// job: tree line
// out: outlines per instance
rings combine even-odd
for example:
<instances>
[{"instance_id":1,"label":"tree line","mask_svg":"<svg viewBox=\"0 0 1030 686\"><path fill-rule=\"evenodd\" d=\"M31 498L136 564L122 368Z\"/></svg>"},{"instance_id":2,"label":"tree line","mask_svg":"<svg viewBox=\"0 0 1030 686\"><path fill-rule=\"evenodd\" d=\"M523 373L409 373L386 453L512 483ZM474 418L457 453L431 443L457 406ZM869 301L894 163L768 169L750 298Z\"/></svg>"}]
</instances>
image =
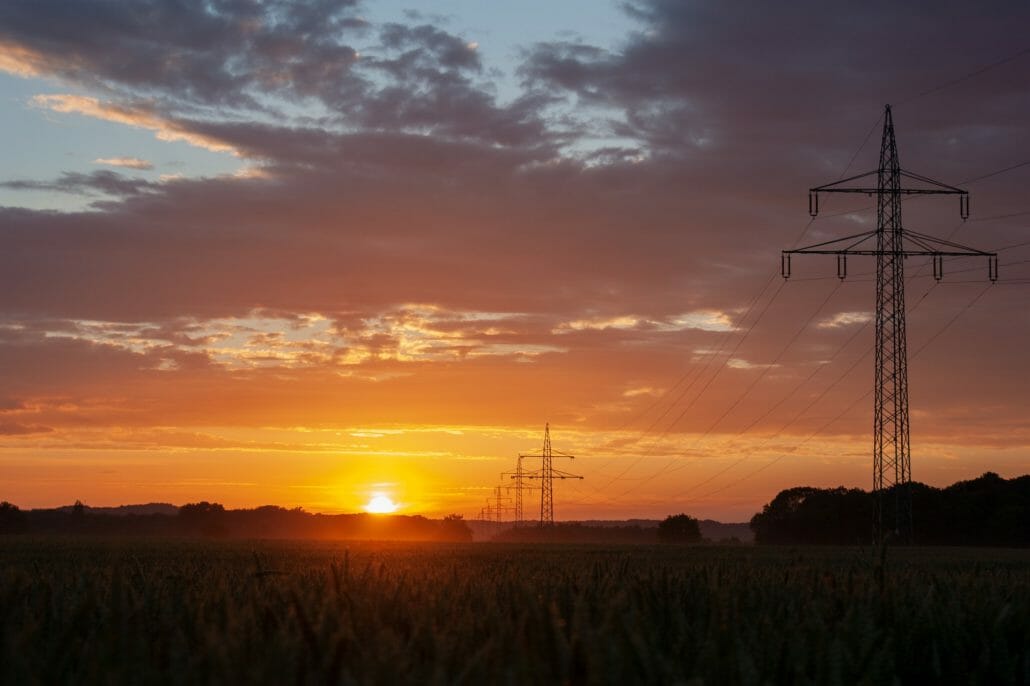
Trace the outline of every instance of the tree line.
<instances>
[{"instance_id":1,"label":"tree line","mask_svg":"<svg viewBox=\"0 0 1030 686\"><path fill-rule=\"evenodd\" d=\"M507 529L497 533L491 540L496 542L532 543L599 544L652 544L661 543L684 544L699 543L703 541L699 520L683 513L666 517L657 527L642 527L638 525L616 526L592 526L577 522L566 522L543 526L533 523Z\"/></svg>"},{"instance_id":2,"label":"tree line","mask_svg":"<svg viewBox=\"0 0 1030 686\"><path fill-rule=\"evenodd\" d=\"M915 481L910 485L915 543L919 545L943 545L1021 547L1030 546L1030 474L1007 480L992 472L988 472L976 479L958 482L945 488L935 488ZM796 487L782 491L750 521L757 544L869 544L872 540L872 524L876 495L859 489ZM895 499L887 492L885 504Z\"/></svg>"},{"instance_id":3,"label":"tree line","mask_svg":"<svg viewBox=\"0 0 1030 686\"><path fill-rule=\"evenodd\" d=\"M453 515L440 519L430 519L422 516L353 514L312 514L300 508L290 509L270 505L249 509L226 509L221 504L205 502L186 504L171 513L136 513L130 508L124 513L95 512L80 502L71 507L22 511L13 504L0 502L0 534L139 536L157 537L172 536L223 538L270 538L439 541L461 542L472 540L471 530L460 516Z\"/></svg>"}]
</instances>

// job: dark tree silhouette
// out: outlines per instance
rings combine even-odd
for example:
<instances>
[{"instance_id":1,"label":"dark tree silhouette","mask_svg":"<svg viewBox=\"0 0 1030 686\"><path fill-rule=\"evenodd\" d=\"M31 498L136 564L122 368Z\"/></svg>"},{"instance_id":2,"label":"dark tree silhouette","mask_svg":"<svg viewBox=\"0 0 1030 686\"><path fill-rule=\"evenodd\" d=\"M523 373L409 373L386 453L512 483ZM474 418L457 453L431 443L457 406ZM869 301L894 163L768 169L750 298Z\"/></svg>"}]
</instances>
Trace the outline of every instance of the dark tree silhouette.
<instances>
[{"instance_id":1,"label":"dark tree silhouette","mask_svg":"<svg viewBox=\"0 0 1030 686\"><path fill-rule=\"evenodd\" d=\"M810 487L795 487L781 492L757 514L752 518L751 525L758 543L790 544L801 543L865 543L872 539L872 526L873 500L869 494L859 489L822 489Z\"/></svg>"},{"instance_id":2,"label":"dark tree silhouette","mask_svg":"<svg viewBox=\"0 0 1030 686\"><path fill-rule=\"evenodd\" d=\"M0 502L0 534L13 534L22 533L26 530L27 524L26 516L18 507L6 501Z\"/></svg>"},{"instance_id":3,"label":"dark tree silhouette","mask_svg":"<svg viewBox=\"0 0 1030 686\"><path fill-rule=\"evenodd\" d=\"M992 472L988 472L977 478L940 489L916 482L910 485L914 517L914 538L918 545L1030 546L1030 475L1007 480ZM758 544L869 544L872 540L873 494L858 489L798 487L782 491L750 521ZM895 499L888 491L883 496L888 509Z\"/></svg>"},{"instance_id":4,"label":"dark tree silhouette","mask_svg":"<svg viewBox=\"0 0 1030 686\"><path fill-rule=\"evenodd\" d=\"M225 520L226 512L221 504L204 501L184 505L179 509L178 518L187 532L212 537L224 536L226 529L226 524Z\"/></svg>"},{"instance_id":5,"label":"dark tree silhouette","mask_svg":"<svg viewBox=\"0 0 1030 686\"><path fill-rule=\"evenodd\" d=\"M464 542L472 541L472 532L468 525L460 514L452 514L445 517L440 524L442 540Z\"/></svg>"},{"instance_id":6,"label":"dark tree silhouette","mask_svg":"<svg viewBox=\"0 0 1030 686\"><path fill-rule=\"evenodd\" d=\"M675 515L670 515L658 525L658 539L665 543L694 543L702 541L702 537L698 520L683 513Z\"/></svg>"}]
</instances>

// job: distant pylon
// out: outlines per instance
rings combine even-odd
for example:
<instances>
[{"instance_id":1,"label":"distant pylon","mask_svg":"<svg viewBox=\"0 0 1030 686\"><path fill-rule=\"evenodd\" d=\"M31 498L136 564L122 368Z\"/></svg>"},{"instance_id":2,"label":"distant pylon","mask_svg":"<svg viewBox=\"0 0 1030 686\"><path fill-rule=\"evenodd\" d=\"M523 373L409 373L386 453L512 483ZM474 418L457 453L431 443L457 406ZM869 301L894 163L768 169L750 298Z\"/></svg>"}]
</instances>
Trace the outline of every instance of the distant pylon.
<instances>
[{"instance_id":1,"label":"distant pylon","mask_svg":"<svg viewBox=\"0 0 1030 686\"><path fill-rule=\"evenodd\" d=\"M531 475L524 468L523 461L527 455L520 454L517 458L516 468L511 471L502 473L502 477L507 477L515 483L509 490L514 490L515 496L515 526L520 527L525 522L524 503L524 492L535 488L527 484Z\"/></svg>"},{"instance_id":2,"label":"distant pylon","mask_svg":"<svg viewBox=\"0 0 1030 686\"><path fill-rule=\"evenodd\" d=\"M502 495L502 486L495 486L493 497L488 499L488 504L485 509L489 519L499 523L504 521L504 515L512 511L512 507L508 504L512 499Z\"/></svg>"},{"instance_id":3,"label":"distant pylon","mask_svg":"<svg viewBox=\"0 0 1030 686\"><path fill-rule=\"evenodd\" d=\"M863 193L877 196L877 226L875 230L783 252L781 258L782 276L790 278L792 254L833 254L837 256L838 278L846 279L848 254L876 256L875 376L873 458L873 491L876 496L874 535L877 541L884 541L889 532L900 542L913 542L913 522L910 487L911 477L910 432L904 285L904 259L910 256L927 256L931 258L935 278L939 281L943 275L943 257L948 256L987 256L989 280L996 281L998 270L997 255L904 229L901 220L901 195L959 194L961 216L964 221L969 215L969 196L967 191L900 169L891 109L886 105L878 169L809 190L809 209L812 217L817 216L819 193ZM877 186L847 185L876 174ZM902 188L902 178L917 183L916 187ZM893 513L888 512L888 495L893 495Z\"/></svg>"},{"instance_id":4,"label":"distant pylon","mask_svg":"<svg viewBox=\"0 0 1030 686\"><path fill-rule=\"evenodd\" d=\"M516 482L515 488L516 488L515 512L516 526L521 526L524 519L523 494L524 482L523 463L523 456L519 455L517 458L516 472L514 477Z\"/></svg>"},{"instance_id":5,"label":"distant pylon","mask_svg":"<svg viewBox=\"0 0 1030 686\"><path fill-rule=\"evenodd\" d=\"M553 485L554 479L580 479L584 477L553 469L553 461L555 457L574 459L573 455L553 450L549 430L549 422L545 426L545 432L543 448L539 454L520 454L517 469L521 475L519 482L523 479L537 479L541 480L540 526L554 525L554 494ZM541 458L541 470L533 472L522 472L522 462L523 458Z\"/></svg>"}]
</instances>

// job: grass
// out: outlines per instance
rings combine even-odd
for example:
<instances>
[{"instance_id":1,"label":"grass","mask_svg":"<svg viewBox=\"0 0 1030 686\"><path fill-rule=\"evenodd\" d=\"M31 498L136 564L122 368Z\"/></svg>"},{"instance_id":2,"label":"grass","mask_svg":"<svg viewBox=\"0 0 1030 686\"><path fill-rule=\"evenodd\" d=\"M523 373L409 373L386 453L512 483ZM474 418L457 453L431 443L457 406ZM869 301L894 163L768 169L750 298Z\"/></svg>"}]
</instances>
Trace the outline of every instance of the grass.
<instances>
[{"instance_id":1,"label":"grass","mask_svg":"<svg viewBox=\"0 0 1030 686\"><path fill-rule=\"evenodd\" d=\"M389 684L876 683L1030 684L1030 551L919 549L891 551L883 567L874 551L856 549L719 547L631 547L259 542L59 540L15 538L0 540L0 683L252 683Z\"/></svg>"}]
</instances>

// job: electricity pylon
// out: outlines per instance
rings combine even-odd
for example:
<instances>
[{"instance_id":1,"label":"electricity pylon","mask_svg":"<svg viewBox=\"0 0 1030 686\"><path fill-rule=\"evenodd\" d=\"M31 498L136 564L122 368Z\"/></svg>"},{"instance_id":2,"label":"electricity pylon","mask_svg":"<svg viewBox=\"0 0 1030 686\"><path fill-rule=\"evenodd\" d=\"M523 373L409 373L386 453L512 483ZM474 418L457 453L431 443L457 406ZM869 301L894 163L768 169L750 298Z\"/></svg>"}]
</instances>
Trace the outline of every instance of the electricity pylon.
<instances>
[{"instance_id":1,"label":"electricity pylon","mask_svg":"<svg viewBox=\"0 0 1030 686\"><path fill-rule=\"evenodd\" d=\"M553 462L555 457L574 459L574 455L552 450L548 422L545 426L544 444L540 453L520 454L517 468L521 473L520 479L541 480L540 526L554 525L554 507L553 484L554 479L584 479L580 476L554 469ZM521 471L521 460L525 458L536 458L541 459L541 467L540 471L526 472Z\"/></svg>"},{"instance_id":2,"label":"electricity pylon","mask_svg":"<svg viewBox=\"0 0 1030 686\"><path fill-rule=\"evenodd\" d=\"M521 527L525 520L524 513L524 490L534 490L535 487L531 486L526 483L530 478L530 473L526 471L523 466L523 459L527 456L520 454L517 458L517 462L515 470L502 473L502 478L507 477L515 482L513 487L508 490L514 489L515 495L515 527Z\"/></svg>"},{"instance_id":3,"label":"electricity pylon","mask_svg":"<svg viewBox=\"0 0 1030 686\"><path fill-rule=\"evenodd\" d=\"M511 513L512 509L510 503L512 498L502 495L503 486L497 485L494 489L494 495L493 500L495 513L496 513L496 522L503 522L505 514Z\"/></svg>"},{"instance_id":4,"label":"electricity pylon","mask_svg":"<svg viewBox=\"0 0 1030 686\"><path fill-rule=\"evenodd\" d=\"M838 277L843 280L847 274L847 256L852 255L876 256L875 376L873 456L873 490L875 495L874 536L882 542L890 532L899 542L909 543L913 541L909 408L904 287L904 259L910 256L931 257L934 279L943 278L943 258L947 256L982 256L988 259L988 278L997 281L998 269L997 255L902 228L901 195L959 195L960 217L964 220L969 217L969 195L967 191L900 168L891 109L886 105L878 169L808 190L811 217L818 216L819 193L862 193L877 196L877 225L876 230L782 252L781 267L783 278L790 278L792 254L832 254L837 256ZM874 175L878 179L875 187L855 183ZM893 494L893 525L889 524L888 497ZM909 187L902 187L902 179L915 183Z\"/></svg>"},{"instance_id":5,"label":"electricity pylon","mask_svg":"<svg viewBox=\"0 0 1030 686\"><path fill-rule=\"evenodd\" d=\"M502 495L502 486L495 486L493 496L487 499L487 505L481 509L479 519L485 521L502 522L505 514L511 512L512 507L506 503L510 503L511 498Z\"/></svg>"}]
</instances>

